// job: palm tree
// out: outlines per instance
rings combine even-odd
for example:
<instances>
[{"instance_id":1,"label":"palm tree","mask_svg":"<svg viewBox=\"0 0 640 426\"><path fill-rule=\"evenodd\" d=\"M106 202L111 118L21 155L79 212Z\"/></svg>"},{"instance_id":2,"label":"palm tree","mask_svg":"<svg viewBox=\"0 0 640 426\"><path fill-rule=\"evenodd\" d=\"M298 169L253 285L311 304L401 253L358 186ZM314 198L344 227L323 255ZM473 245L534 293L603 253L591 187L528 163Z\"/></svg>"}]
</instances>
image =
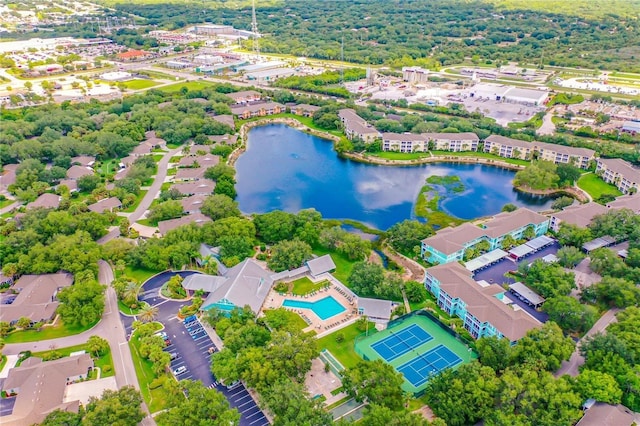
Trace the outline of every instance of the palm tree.
<instances>
[{"instance_id":1,"label":"palm tree","mask_svg":"<svg viewBox=\"0 0 640 426\"><path fill-rule=\"evenodd\" d=\"M137 283L133 282L128 282L123 292L123 299L126 301L137 301L139 291L139 287Z\"/></svg>"},{"instance_id":2,"label":"palm tree","mask_svg":"<svg viewBox=\"0 0 640 426\"><path fill-rule=\"evenodd\" d=\"M153 321L157 316L159 311L157 307L152 306L148 304L146 304L146 305L142 307L138 315L138 319L142 322L144 323Z\"/></svg>"}]
</instances>

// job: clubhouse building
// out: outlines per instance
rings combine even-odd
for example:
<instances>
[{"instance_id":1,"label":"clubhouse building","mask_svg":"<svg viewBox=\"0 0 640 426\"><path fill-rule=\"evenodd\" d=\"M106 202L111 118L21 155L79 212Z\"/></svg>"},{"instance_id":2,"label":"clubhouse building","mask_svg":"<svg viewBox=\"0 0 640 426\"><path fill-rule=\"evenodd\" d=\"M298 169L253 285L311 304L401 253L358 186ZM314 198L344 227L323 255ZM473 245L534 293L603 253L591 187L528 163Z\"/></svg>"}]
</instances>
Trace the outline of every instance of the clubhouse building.
<instances>
[{"instance_id":1,"label":"clubhouse building","mask_svg":"<svg viewBox=\"0 0 640 426\"><path fill-rule=\"evenodd\" d=\"M480 226L474 225L468 222L453 228L449 227L441 230L434 235L423 240L421 246L421 255L426 261L436 264L444 264L452 262L463 261L465 250L474 247L482 241L489 242L490 250L499 249L505 237L510 236L517 240L523 238L524 233L527 228L532 228L536 237L544 235L549 230L549 218L525 208L521 208L511 212L502 212Z\"/></svg>"},{"instance_id":2,"label":"clubhouse building","mask_svg":"<svg viewBox=\"0 0 640 426\"><path fill-rule=\"evenodd\" d=\"M425 276L425 288L435 296L438 305L450 315L454 315L462 319L464 327L475 338L495 336L507 339L513 344L526 335L529 330L539 327L542 324L517 306L513 308L505 303L505 290L498 284L483 285L473 280L471 272L458 263L445 264L427 268Z\"/></svg>"}]
</instances>

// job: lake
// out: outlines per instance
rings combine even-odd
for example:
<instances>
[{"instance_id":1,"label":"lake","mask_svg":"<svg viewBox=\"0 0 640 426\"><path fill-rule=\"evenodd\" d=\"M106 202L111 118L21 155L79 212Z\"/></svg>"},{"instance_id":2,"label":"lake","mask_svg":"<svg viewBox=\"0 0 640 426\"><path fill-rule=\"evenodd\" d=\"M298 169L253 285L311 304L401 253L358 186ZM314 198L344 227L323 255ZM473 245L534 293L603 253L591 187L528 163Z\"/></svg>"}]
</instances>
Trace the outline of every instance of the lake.
<instances>
[{"instance_id":1,"label":"lake","mask_svg":"<svg viewBox=\"0 0 640 426\"><path fill-rule=\"evenodd\" d=\"M465 187L465 192L452 194L440 203L440 208L447 213L462 219L473 219L498 213L505 204L509 203L537 210L547 209L551 203L550 199L519 193L513 189L512 182L515 172L501 168L474 164L439 163L414 166L383 166L360 163L341 158L334 152L331 141L307 134L283 124L272 124L251 129L248 134L247 149L236 162L238 203L243 213L263 213L278 209L293 213L306 208L316 208L324 218L352 219L383 230L404 219L414 218L413 207L420 189L430 175L458 175Z\"/></svg>"}]
</instances>

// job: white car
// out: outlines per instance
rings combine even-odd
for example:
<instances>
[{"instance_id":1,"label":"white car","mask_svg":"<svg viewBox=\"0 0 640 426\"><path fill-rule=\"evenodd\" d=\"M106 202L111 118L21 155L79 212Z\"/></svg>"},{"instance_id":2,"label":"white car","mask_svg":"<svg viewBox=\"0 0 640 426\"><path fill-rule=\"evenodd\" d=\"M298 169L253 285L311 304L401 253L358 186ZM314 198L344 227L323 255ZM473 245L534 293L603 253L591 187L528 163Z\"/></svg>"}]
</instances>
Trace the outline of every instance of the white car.
<instances>
[{"instance_id":1,"label":"white car","mask_svg":"<svg viewBox=\"0 0 640 426\"><path fill-rule=\"evenodd\" d=\"M173 371L174 376L177 376L182 374L186 372L187 370L188 369L184 366L180 366L182 367L179 367Z\"/></svg>"}]
</instances>

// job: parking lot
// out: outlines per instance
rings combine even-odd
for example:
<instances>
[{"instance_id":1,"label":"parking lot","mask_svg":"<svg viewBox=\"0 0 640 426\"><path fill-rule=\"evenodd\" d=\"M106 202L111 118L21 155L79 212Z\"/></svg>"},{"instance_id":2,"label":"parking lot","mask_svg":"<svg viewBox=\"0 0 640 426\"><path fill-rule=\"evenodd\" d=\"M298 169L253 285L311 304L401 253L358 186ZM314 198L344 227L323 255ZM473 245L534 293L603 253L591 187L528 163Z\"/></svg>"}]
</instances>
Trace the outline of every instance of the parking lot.
<instances>
[{"instance_id":1,"label":"parking lot","mask_svg":"<svg viewBox=\"0 0 640 426\"><path fill-rule=\"evenodd\" d=\"M207 388L214 388L223 394L227 399L232 407L237 408L241 415L240 426L264 426L269 424L267 419L245 387L241 382L229 388L217 382L210 370L212 354L218 350L202 325L197 319L191 317L182 321L176 315L180 307L191 303L186 301L174 301L165 299L159 295L160 288L174 273L165 273L151 279L144 284L141 294L141 298L159 309L157 320L164 325L163 331L171 343L164 350L175 355L170 365L171 372L181 371L176 376L177 380L200 380ZM129 333L134 318L121 316ZM184 277L194 273L185 271L179 274Z\"/></svg>"}]
</instances>

